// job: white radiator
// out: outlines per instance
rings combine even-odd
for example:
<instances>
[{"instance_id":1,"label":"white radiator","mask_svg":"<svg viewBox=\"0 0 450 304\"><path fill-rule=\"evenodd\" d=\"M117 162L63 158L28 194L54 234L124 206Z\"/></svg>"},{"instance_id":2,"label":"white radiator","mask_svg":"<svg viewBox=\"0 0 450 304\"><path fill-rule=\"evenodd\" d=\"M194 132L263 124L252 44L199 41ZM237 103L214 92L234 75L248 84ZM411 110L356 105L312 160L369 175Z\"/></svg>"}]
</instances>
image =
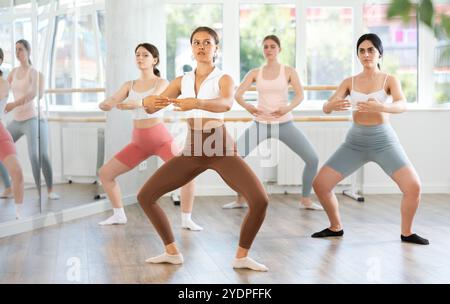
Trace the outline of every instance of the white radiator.
<instances>
[{"instance_id":1,"label":"white radiator","mask_svg":"<svg viewBox=\"0 0 450 304\"><path fill-rule=\"evenodd\" d=\"M62 127L62 160L63 166L62 170L63 176L69 179L72 177L95 177L97 174L98 150L98 128L92 127Z\"/></svg>"},{"instance_id":2,"label":"white radiator","mask_svg":"<svg viewBox=\"0 0 450 304\"><path fill-rule=\"evenodd\" d=\"M313 123L301 124L297 124L315 148L319 158L319 170L325 161L332 155L343 141L344 141L346 133L349 127L349 123L342 123L338 124L330 123ZM304 167L304 162L283 143L279 143L278 150L278 158L279 162L277 168L277 185L302 185L302 174ZM343 180L340 184L350 184L351 182L350 177Z\"/></svg>"}]
</instances>

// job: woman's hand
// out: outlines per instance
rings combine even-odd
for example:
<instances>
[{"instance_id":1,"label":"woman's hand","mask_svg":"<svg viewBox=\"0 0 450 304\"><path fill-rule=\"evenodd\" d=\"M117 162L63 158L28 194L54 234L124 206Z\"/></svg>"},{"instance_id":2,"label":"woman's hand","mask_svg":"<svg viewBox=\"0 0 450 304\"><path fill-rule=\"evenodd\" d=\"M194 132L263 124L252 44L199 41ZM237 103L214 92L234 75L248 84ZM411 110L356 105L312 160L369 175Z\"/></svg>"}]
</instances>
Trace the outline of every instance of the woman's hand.
<instances>
[{"instance_id":1,"label":"woman's hand","mask_svg":"<svg viewBox=\"0 0 450 304\"><path fill-rule=\"evenodd\" d=\"M16 103L14 102L12 103L8 103L5 108L5 113L9 113L10 112L16 107Z\"/></svg>"},{"instance_id":2,"label":"woman's hand","mask_svg":"<svg viewBox=\"0 0 450 304\"><path fill-rule=\"evenodd\" d=\"M347 100L343 99L334 99L336 100L328 101L325 106L328 111L328 112L335 111L346 111L350 109L351 107L351 102Z\"/></svg>"},{"instance_id":3,"label":"woman's hand","mask_svg":"<svg viewBox=\"0 0 450 304\"><path fill-rule=\"evenodd\" d=\"M186 98L182 99L170 99L170 102L175 106L174 111L188 111L196 108L198 103L198 99L194 98Z\"/></svg>"},{"instance_id":4,"label":"woman's hand","mask_svg":"<svg viewBox=\"0 0 450 304\"><path fill-rule=\"evenodd\" d=\"M170 103L169 99L166 97L158 95L150 95L152 96L145 97L143 100L142 104L144 108L147 113L151 114L155 112L168 106Z\"/></svg>"},{"instance_id":5,"label":"woman's hand","mask_svg":"<svg viewBox=\"0 0 450 304\"><path fill-rule=\"evenodd\" d=\"M275 118L279 118L286 114L290 112L291 110L289 106L282 106L277 109L277 110L270 113L271 116Z\"/></svg>"},{"instance_id":6,"label":"woman's hand","mask_svg":"<svg viewBox=\"0 0 450 304\"><path fill-rule=\"evenodd\" d=\"M99 105L99 108L103 111L108 111L112 110L113 106L109 103L105 101L103 103L102 101Z\"/></svg>"},{"instance_id":7,"label":"woman's hand","mask_svg":"<svg viewBox=\"0 0 450 304\"><path fill-rule=\"evenodd\" d=\"M383 112L384 110L384 105L380 102L377 100L373 98L369 98L367 101L363 102L358 102L357 105L357 111L360 112Z\"/></svg>"},{"instance_id":8,"label":"woman's hand","mask_svg":"<svg viewBox=\"0 0 450 304\"><path fill-rule=\"evenodd\" d=\"M256 117L257 117L263 114L261 110L260 110L256 107L255 106L250 104L246 104L246 106L244 108L252 115Z\"/></svg>"}]
</instances>

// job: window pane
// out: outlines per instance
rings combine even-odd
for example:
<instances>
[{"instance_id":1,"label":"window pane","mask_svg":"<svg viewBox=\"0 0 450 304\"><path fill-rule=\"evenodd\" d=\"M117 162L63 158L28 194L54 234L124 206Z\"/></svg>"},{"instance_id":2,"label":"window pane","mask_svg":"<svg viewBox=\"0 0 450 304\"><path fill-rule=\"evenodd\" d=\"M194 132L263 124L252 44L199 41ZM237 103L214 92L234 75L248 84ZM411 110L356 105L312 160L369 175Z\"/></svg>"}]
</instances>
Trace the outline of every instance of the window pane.
<instances>
[{"instance_id":1,"label":"window pane","mask_svg":"<svg viewBox=\"0 0 450 304\"><path fill-rule=\"evenodd\" d=\"M353 34L352 26L353 18L353 9L348 7L308 7L306 12L307 18L306 30L307 58L307 85L338 85L345 78L351 76L352 72L352 61L354 53L354 48L352 40ZM307 100L324 100L329 98L331 92L321 91L308 91L307 96Z\"/></svg>"},{"instance_id":2,"label":"window pane","mask_svg":"<svg viewBox=\"0 0 450 304\"><path fill-rule=\"evenodd\" d=\"M3 72L3 76L6 80L7 75L8 75L12 68L12 62L14 54L13 50L11 49L12 33L11 27L9 23L0 23L0 46L2 49L4 53L4 59L3 63L0 68Z\"/></svg>"},{"instance_id":3,"label":"window pane","mask_svg":"<svg viewBox=\"0 0 450 304\"><path fill-rule=\"evenodd\" d=\"M450 102L450 39L442 32L438 32L438 42L435 51L434 78L434 92L435 102L439 104L448 103ZM436 10L439 16L442 14L450 16L450 4L442 4L440 5L436 5ZM436 17L436 21L439 25L441 22L440 17Z\"/></svg>"},{"instance_id":4,"label":"window pane","mask_svg":"<svg viewBox=\"0 0 450 304\"><path fill-rule=\"evenodd\" d=\"M27 13L31 12L31 0L14 0L13 2L14 8L14 12L17 13Z\"/></svg>"},{"instance_id":5,"label":"window pane","mask_svg":"<svg viewBox=\"0 0 450 304\"><path fill-rule=\"evenodd\" d=\"M39 15L45 13L49 12L50 6L50 0L39 0L37 1L38 9L38 13Z\"/></svg>"},{"instance_id":6,"label":"window pane","mask_svg":"<svg viewBox=\"0 0 450 304\"><path fill-rule=\"evenodd\" d=\"M28 18L24 19L19 19L14 23L15 25L15 35L14 40L16 41L20 39L25 39L29 42L32 43L32 35L31 20Z\"/></svg>"},{"instance_id":7,"label":"window pane","mask_svg":"<svg viewBox=\"0 0 450 304\"><path fill-rule=\"evenodd\" d=\"M222 36L222 5L218 4L170 4L166 5L167 27L166 40L167 38L167 79L173 79L181 75L185 72L195 68L195 63L191 56L192 54L190 40L190 36L193 30L199 26L207 26L211 27L218 32L220 39ZM215 64L221 68L221 58L220 53Z\"/></svg>"},{"instance_id":8,"label":"window pane","mask_svg":"<svg viewBox=\"0 0 450 304\"><path fill-rule=\"evenodd\" d=\"M287 4L278 5L264 4L260 5L248 4L240 6L240 76L241 80L251 69L257 68L264 64L264 58L262 48L262 41L266 35L276 34L281 40L282 51L279 56L280 62L291 67L295 67L296 35L295 16L295 5Z\"/></svg>"},{"instance_id":9,"label":"window pane","mask_svg":"<svg viewBox=\"0 0 450 304\"><path fill-rule=\"evenodd\" d=\"M366 31L377 34L383 42L384 54L381 69L398 77L401 83L403 91L406 97L408 102L417 102L417 60L418 56L417 49L417 32L416 15L412 9L411 20L408 24L404 24L400 18L396 18L391 20L386 20L387 12L389 5L385 4L364 5L364 22Z\"/></svg>"},{"instance_id":10,"label":"window pane","mask_svg":"<svg viewBox=\"0 0 450 304\"><path fill-rule=\"evenodd\" d=\"M97 11L97 16L99 33L100 45L100 54L102 62L104 68L106 65L106 49L105 30L105 12L103 11ZM104 71L104 69L101 70Z\"/></svg>"},{"instance_id":11,"label":"window pane","mask_svg":"<svg viewBox=\"0 0 450 304\"><path fill-rule=\"evenodd\" d=\"M38 22L38 27L37 31L38 35L38 67L41 67L44 60L43 55L44 57L44 52L47 35L48 27L48 19L39 19Z\"/></svg>"},{"instance_id":12,"label":"window pane","mask_svg":"<svg viewBox=\"0 0 450 304\"><path fill-rule=\"evenodd\" d=\"M78 58L77 58L79 70L79 82L81 88L91 88L100 86L100 82L99 67L97 63L97 55L95 35L93 17L92 15L79 16L78 25ZM97 93L86 93L80 94L80 102L97 102L98 98Z\"/></svg>"},{"instance_id":13,"label":"window pane","mask_svg":"<svg viewBox=\"0 0 450 304\"><path fill-rule=\"evenodd\" d=\"M55 44L53 68L54 88L71 88L73 85L72 73L73 67L72 60L73 62L73 38L73 21L71 16L63 15L57 17L56 22ZM55 94L56 99L55 104L60 105L72 105L72 98L71 94Z\"/></svg>"}]
</instances>

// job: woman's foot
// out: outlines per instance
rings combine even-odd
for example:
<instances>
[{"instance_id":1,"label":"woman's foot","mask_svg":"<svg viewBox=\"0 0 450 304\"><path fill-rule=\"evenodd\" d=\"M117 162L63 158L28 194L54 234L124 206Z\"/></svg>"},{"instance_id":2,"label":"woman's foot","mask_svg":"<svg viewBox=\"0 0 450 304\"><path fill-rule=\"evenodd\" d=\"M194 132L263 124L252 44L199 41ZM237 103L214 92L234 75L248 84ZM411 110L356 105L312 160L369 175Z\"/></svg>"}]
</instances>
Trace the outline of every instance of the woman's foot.
<instances>
[{"instance_id":1,"label":"woman's foot","mask_svg":"<svg viewBox=\"0 0 450 304\"><path fill-rule=\"evenodd\" d=\"M107 219L103 221L98 223L98 224L103 226L106 225L111 225L126 224L127 222L127 218L126 216L123 208L113 208L113 215Z\"/></svg>"},{"instance_id":2,"label":"woman's foot","mask_svg":"<svg viewBox=\"0 0 450 304\"><path fill-rule=\"evenodd\" d=\"M320 204L313 202L308 203L310 204L306 204L302 202L299 203L299 207L300 209L309 210L313 210L322 211L324 210L322 206Z\"/></svg>"},{"instance_id":3,"label":"woman's foot","mask_svg":"<svg viewBox=\"0 0 450 304\"><path fill-rule=\"evenodd\" d=\"M13 198L13 196L12 189L10 188L5 188L3 193L0 196L0 198L9 199L9 198Z\"/></svg>"},{"instance_id":4,"label":"woman's foot","mask_svg":"<svg viewBox=\"0 0 450 304\"><path fill-rule=\"evenodd\" d=\"M191 213L182 213L181 216L182 220L182 224L181 225L183 229L186 229L194 231L199 231L203 230L203 227L200 226L195 223L191 218Z\"/></svg>"},{"instance_id":5,"label":"woman's foot","mask_svg":"<svg viewBox=\"0 0 450 304\"><path fill-rule=\"evenodd\" d=\"M412 243L422 245L429 245L429 241L428 240L421 237L416 234L412 234L408 236L401 235L401 238L402 242Z\"/></svg>"},{"instance_id":6,"label":"woman's foot","mask_svg":"<svg viewBox=\"0 0 450 304\"><path fill-rule=\"evenodd\" d=\"M311 235L312 238L316 238L333 237L339 237L343 236L344 232L343 229L342 229L335 231L328 228L325 229L319 232L317 232Z\"/></svg>"},{"instance_id":7,"label":"woman's foot","mask_svg":"<svg viewBox=\"0 0 450 304\"><path fill-rule=\"evenodd\" d=\"M167 263L176 265L181 264L184 262L184 259L181 253L175 254L169 254L166 252L158 256L146 259L145 262L148 263L152 263L156 264L163 263Z\"/></svg>"},{"instance_id":8,"label":"woman's foot","mask_svg":"<svg viewBox=\"0 0 450 304\"><path fill-rule=\"evenodd\" d=\"M233 268L238 269L250 269L252 270L265 272L269 269L264 265L260 263L259 263L247 256L248 257L239 258L235 258L233 262L232 263Z\"/></svg>"},{"instance_id":9,"label":"woman's foot","mask_svg":"<svg viewBox=\"0 0 450 304\"><path fill-rule=\"evenodd\" d=\"M49 192L51 193L48 193L48 198L51 200L59 200L60 198L60 197L57 193L53 192Z\"/></svg>"},{"instance_id":10,"label":"woman's foot","mask_svg":"<svg viewBox=\"0 0 450 304\"><path fill-rule=\"evenodd\" d=\"M223 209L232 209L243 208L247 208L247 204L245 202L241 202L236 201L229 203L228 203L222 206Z\"/></svg>"}]
</instances>

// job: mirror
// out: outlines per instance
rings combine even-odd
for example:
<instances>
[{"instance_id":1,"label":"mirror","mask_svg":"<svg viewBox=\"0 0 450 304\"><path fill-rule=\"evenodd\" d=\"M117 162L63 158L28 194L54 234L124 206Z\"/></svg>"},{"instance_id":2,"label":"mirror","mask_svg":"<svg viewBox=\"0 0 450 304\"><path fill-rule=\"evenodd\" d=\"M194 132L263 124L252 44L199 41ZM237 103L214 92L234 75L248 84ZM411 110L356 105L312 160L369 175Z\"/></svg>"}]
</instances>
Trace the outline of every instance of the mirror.
<instances>
[{"instance_id":1,"label":"mirror","mask_svg":"<svg viewBox=\"0 0 450 304\"><path fill-rule=\"evenodd\" d=\"M105 48L103 26L104 19L103 11L94 9L84 10L70 9L75 2L58 2L53 7L51 1L43 1L39 3L38 28L41 71L43 75L45 90L40 102L42 113L39 126L41 142L40 155L42 167L42 181L41 185L42 201L42 209L44 213L55 212L88 204L101 197L102 192L97 173L104 160L104 146L105 114L98 109L98 103L104 99L104 54Z\"/></svg>"}]
</instances>

